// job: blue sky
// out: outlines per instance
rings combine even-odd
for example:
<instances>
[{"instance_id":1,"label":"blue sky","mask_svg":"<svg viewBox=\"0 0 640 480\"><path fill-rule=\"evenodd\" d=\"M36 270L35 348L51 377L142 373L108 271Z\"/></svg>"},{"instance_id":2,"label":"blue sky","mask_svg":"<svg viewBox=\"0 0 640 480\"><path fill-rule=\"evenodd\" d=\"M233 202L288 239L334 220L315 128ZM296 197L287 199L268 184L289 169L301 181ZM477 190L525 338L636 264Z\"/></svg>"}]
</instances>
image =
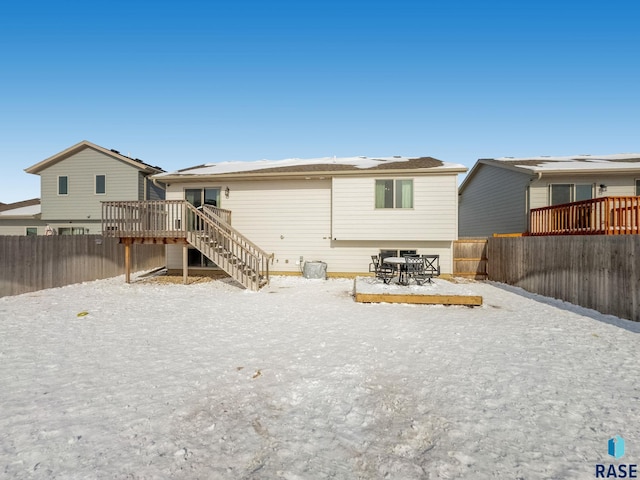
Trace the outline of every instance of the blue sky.
<instances>
[{"instance_id":1,"label":"blue sky","mask_svg":"<svg viewBox=\"0 0 640 480\"><path fill-rule=\"evenodd\" d=\"M472 166L478 158L505 156L640 153L640 34L637 2L622 0L584 1L430 1L331 1L122 1L64 2L12 0L0 3L0 202L11 202L39 196L39 178L22 170L84 139L170 170L216 161L349 156L421 155Z\"/></svg>"}]
</instances>

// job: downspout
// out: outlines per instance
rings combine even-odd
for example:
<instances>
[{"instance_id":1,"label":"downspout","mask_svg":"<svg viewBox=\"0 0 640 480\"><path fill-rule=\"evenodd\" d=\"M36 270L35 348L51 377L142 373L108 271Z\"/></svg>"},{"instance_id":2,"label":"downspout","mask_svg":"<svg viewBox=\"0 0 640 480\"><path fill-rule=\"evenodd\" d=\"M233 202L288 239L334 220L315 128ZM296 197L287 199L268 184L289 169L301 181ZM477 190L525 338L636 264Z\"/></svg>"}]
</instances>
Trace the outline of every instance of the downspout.
<instances>
[{"instance_id":1,"label":"downspout","mask_svg":"<svg viewBox=\"0 0 640 480\"><path fill-rule=\"evenodd\" d=\"M540 181L542 176L542 171L536 171L536 178L531 178L529 183L526 187L525 196L526 194L525 201L525 215L526 229L529 234L531 231L531 190L530 185L535 181Z\"/></svg>"}]
</instances>

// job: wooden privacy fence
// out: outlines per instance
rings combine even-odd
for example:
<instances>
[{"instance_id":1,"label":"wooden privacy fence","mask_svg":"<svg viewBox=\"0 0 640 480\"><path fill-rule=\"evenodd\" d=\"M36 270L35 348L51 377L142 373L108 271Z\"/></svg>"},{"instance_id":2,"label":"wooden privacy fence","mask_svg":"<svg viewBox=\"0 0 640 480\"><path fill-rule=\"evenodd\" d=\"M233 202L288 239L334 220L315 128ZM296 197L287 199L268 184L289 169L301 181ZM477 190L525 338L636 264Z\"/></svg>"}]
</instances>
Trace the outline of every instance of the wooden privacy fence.
<instances>
[{"instance_id":1,"label":"wooden privacy fence","mask_svg":"<svg viewBox=\"0 0 640 480\"><path fill-rule=\"evenodd\" d=\"M453 250L453 275L458 276L481 280L487 279L487 238L482 239L461 239L454 241Z\"/></svg>"},{"instance_id":2,"label":"wooden privacy fence","mask_svg":"<svg viewBox=\"0 0 640 480\"><path fill-rule=\"evenodd\" d=\"M488 279L520 287L530 292L559 299L604 313L640 322L640 235L603 236L573 235L569 236L523 237L500 237L488 238Z\"/></svg>"},{"instance_id":3,"label":"wooden privacy fence","mask_svg":"<svg viewBox=\"0 0 640 480\"><path fill-rule=\"evenodd\" d=\"M0 296L14 295L88 281L113 277L123 274L125 268L124 249L115 238L104 238L100 235L81 235L73 236L60 235L56 236L0 236ZM132 254L132 267L134 271L148 270L165 265L165 245L135 245Z\"/></svg>"}]
</instances>

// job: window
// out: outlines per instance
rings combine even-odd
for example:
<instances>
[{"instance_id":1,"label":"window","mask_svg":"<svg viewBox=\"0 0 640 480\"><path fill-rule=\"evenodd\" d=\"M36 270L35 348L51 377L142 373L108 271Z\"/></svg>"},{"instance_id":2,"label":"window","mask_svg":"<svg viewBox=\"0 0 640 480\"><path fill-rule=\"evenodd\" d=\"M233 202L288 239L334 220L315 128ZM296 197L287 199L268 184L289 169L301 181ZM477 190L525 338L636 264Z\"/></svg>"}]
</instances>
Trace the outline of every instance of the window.
<instances>
[{"instance_id":1,"label":"window","mask_svg":"<svg viewBox=\"0 0 640 480\"><path fill-rule=\"evenodd\" d=\"M68 195L68 176L59 176L58 179L58 195Z\"/></svg>"},{"instance_id":2,"label":"window","mask_svg":"<svg viewBox=\"0 0 640 480\"><path fill-rule=\"evenodd\" d=\"M96 175L95 178L95 192L97 195L101 195L106 194L106 175Z\"/></svg>"},{"instance_id":3,"label":"window","mask_svg":"<svg viewBox=\"0 0 640 480\"><path fill-rule=\"evenodd\" d=\"M375 185L375 208L385 209L392 208L413 208L413 180L399 180L385 179L383 180L376 180Z\"/></svg>"},{"instance_id":4,"label":"window","mask_svg":"<svg viewBox=\"0 0 640 480\"><path fill-rule=\"evenodd\" d=\"M589 200L593 198L593 184L575 184L575 201Z\"/></svg>"},{"instance_id":5,"label":"window","mask_svg":"<svg viewBox=\"0 0 640 480\"><path fill-rule=\"evenodd\" d=\"M549 205L558 205L576 201L587 200L593 198L593 184L550 184L550 200Z\"/></svg>"},{"instance_id":6,"label":"window","mask_svg":"<svg viewBox=\"0 0 640 480\"><path fill-rule=\"evenodd\" d=\"M636 196L640 196L640 179L636 179L635 182L635 194Z\"/></svg>"},{"instance_id":7,"label":"window","mask_svg":"<svg viewBox=\"0 0 640 480\"><path fill-rule=\"evenodd\" d=\"M381 249L380 252L380 258L382 259L390 257L403 257L407 255L417 255L417 250L403 250L385 249Z\"/></svg>"},{"instance_id":8,"label":"window","mask_svg":"<svg viewBox=\"0 0 640 480\"><path fill-rule=\"evenodd\" d=\"M88 228L80 227L60 227L58 230L60 235L79 235L88 234L89 232Z\"/></svg>"},{"instance_id":9,"label":"window","mask_svg":"<svg viewBox=\"0 0 640 480\"><path fill-rule=\"evenodd\" d=\"M37 236L38 232L37 227L26 227L26 235L29 236Z\"/></svg>"}]
</instances>

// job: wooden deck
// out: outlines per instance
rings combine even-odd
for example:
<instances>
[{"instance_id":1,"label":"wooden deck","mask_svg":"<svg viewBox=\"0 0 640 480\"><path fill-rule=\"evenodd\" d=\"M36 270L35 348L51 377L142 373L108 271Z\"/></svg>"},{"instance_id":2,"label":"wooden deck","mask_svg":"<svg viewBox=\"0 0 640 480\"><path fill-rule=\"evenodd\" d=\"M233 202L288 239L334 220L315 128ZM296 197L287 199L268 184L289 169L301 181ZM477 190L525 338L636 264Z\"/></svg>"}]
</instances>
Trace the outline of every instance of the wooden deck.
<instances>
[{"instance_id":1,"label":"wooden deck","mask_svg":"<svg viewBox=\"0 0 640 480\"><path fill-rule=\"evenodd\" d=\"M545 235L615 235L636 234L640 233L640 197L634 196L612 196L547 207L531 209L528 235L538 236Z\"/></svg>"},{"instance_id":2,"label":"wooden deck","mask_svg":"<svg viewBox=\"0 0 640 480\"><path fill-rule=\"evenodd\" d=\"M354 282L354 296L357 303L398 303L432 305L450 305L481 306L483 302L482 296L472 295L463 286L439 278L433 280L433 285L413 286L385 285L375 281L372 277L357 277Z\"/></svg>"},{"instance_id":3,"label":"wooden deck","mask_svg":"<svg viewBox=\"0 0 640 480\"><path fill-rule=\"evenodd\" d=\"M130 248L131 244L178 244L183 246L183 275L186 280L188 274L187 253L189 245L197 249L246 288L257 290L269 281L269 264L273 259L273 255L265 252L231 226L231 211L205 205L197 208L183 200L165 200L163 201L142 201L102 202L102 228L104 236L118 238L125 248L126 279L129 283Z\"/></svg>"}]
</instances>

